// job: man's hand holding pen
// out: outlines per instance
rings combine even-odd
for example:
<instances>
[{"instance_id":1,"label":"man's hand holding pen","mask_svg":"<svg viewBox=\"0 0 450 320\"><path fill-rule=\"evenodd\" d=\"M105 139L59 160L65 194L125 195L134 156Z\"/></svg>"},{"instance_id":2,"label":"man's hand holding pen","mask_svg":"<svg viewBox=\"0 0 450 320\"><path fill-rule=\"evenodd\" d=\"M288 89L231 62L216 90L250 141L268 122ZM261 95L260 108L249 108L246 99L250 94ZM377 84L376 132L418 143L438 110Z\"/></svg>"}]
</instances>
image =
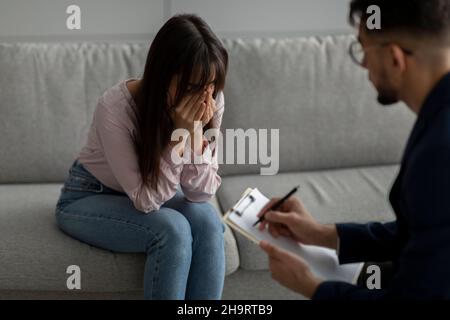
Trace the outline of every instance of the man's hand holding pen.
<instances>
[{"instance_id":1,"label":"man's hand holding pen","mask_svg":"<svg viewBox=\"0 0 450 320\"><path fill-rule=\"evenodd\" d=\"M306 245L313 245L336 249L337 243L337 235L334 225L324 225L317 222L297 198L291 197L281 204L281 206L275 211L267 210L280 199L278 198L273 198L261 211L258 215L258 218L264 214L264 221L261 222L258 227L261 230L268 229L269 233L274 237L284 236Z\"/></svg>"},{"instance_id":2,"label":"man's hand holding pen","mask_svg":"<svg viewBox=\"0 0 450 320\"><path fill-rule=\"evenodd\" d=\"M294 197L289 197L274 211L270 210L281 198L273 198L261 211L257 217L264 215L264 219L257 227L261 230L267 229L270 234L276 238L282 236L290 238L302 244L320 246L335 249L337 248L337 233L335 225L325 225L317 222L298 199ZM292 254L282 249L272 245L262 240L259 246L268 254L270 270L273 278L281 284L299 293L308 298L311 298L317 288L323 280L317 278L313 275L305 261L300 257Z\"/></svg>"}]
</instances>

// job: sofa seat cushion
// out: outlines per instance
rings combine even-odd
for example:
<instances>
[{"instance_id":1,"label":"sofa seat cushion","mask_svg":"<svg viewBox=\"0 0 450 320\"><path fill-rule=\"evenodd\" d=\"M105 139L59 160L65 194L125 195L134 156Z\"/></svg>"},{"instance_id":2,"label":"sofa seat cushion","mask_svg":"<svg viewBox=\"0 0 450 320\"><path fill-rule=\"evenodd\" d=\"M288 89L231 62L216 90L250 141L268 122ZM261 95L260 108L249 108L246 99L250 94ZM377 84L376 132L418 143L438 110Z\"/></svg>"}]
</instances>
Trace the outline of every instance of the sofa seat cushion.
<instances>
[{"instance_id":1,"label":"sofa seat cushion","mask_svg":"<svg viewBox=\"0 0 450 320\"><path fill-rule=\"evenodd\" d=\"M296 195L301 199L306 207L318 221L324 223L353 222L362 223L372 221L379 221L386 222L394 219L393 212L388 201L388 193L398 171L398 165L386 166L357 168L327 171L298 173L284 173L274 176L249 175L224 177L222 184L217 195L222 208L226 211L238 200L247 187L255 187L268 197L277 196L282 196L292 189L294 185L300 185L300 190ZM267 255L257 246L235 231L240 257L240 268L247 270L268 270Z\"/></svg>"},{"instance_id":2,"label":"sofa seat cushion","mask_svg":"<svg viewBox=\"0 0 450 320\"><path fill-rule=\"evenodd\" d=\"M66 272L67 267L71 265L78 265L81 270L81 290L85 292L121 292L142 290L143 284L143 274L145 258L145 254L133 254L115 253L88 245L66 235L59 229L56 223L54 213L55 206L62 184L2 184L0 188L0 233L2 237L0 244L0 289L5 290L31 290L54 291L67 291L66 282L69 276ZM230 274L237 270L239 263L236 242L231 232L227 227L225 236L226 250L226 275Z\"/></svg>"}]
</instances>

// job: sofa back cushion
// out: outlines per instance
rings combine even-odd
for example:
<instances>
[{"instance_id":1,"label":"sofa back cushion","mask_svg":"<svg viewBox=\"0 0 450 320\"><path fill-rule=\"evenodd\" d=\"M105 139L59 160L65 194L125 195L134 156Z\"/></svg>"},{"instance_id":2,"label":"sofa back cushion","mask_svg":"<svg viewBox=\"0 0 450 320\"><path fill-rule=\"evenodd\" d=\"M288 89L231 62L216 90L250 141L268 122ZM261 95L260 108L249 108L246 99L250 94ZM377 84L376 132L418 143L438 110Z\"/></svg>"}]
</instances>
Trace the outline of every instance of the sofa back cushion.
<instances>
[{"instance_id":1,"label":"sofa back cushion","mask_svg":"<svg viewBox=\"0 0 450 320\"><path fill-rule=\"evenodd\" d=\"M225 94L226 109L223 121L223 134L227 129L270 129L279 129L279 172L398 163L414 117L405 107L382 108L376 104L376 94L367 80L367 74L351 62L346 52L352 36L329 37L286 39L229 39L223 40L230 54L230 65ZM128 44L124 43L2 43L0 47L0 149L0 183L39 182L62 182L66 176L69 167L85 142L97 100L105 89L124 79L142 76L149 43ZM259 173L261 165L230 165L221 165L220 174L225 175ZM255 143L246 149L255 151ZM226 147L222 157L226 163Z\"/></svg>"},{"instance_id":2,"label":"sofa back cushion","mask_svg":"<svg viewBox=\"0 0 450 320\"><path fill-rule=\"evenodd\" d=\"M69 167L85 142L87 134L98 99L104 90L121 80L141 73L145 61L147 46L140 44L101 44L90 43L44 44L19 43L15 44L0 44L0 112L1 116L0 135L0 183L17 182L61 182L67 176Z\"/></svg>"},{"instance_id":3,"label":"sofa back cushion","mask_svg":"<svg viewBox=\"0 0 450 320\"><path fill-rule=\"evenodd\" d=\"M406 106L399 104L388 108L380 106L377 102L377 94L368 79L367 72L352 62L348 54L348 48L354 37L350 35L291 39L241 40L225 40L230 56L230 67L225 94L226 109L223 124L223 132L227 128L258 129L268 129L268 137L271 129L279 129L279 172L308 171L349 167L394 164L399 162L415 118L413 114ZM271 167L259 159L257 165L221 165L221 174L226 175L260 173L262 168ZM250 147L256 152L257 144L253 142ZM224 141L231 137L224 133ZM223 162L227 163L224 151ZM268 156L273 152L269 147Z\"/></svg>"}]
</instances>

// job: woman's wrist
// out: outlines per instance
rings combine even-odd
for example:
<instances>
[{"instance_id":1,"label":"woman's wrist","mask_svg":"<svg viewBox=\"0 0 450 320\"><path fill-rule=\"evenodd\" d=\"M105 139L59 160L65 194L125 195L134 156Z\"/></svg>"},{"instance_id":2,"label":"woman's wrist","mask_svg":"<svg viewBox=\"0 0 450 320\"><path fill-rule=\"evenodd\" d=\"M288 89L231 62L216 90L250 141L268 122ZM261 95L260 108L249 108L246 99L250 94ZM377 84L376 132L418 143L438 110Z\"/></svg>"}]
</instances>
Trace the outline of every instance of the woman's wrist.
<instances>
[{"instance_id":1,"label":"woman's wrist","mask_svg":"<svg viewBox=\"0 0 450 320\"><path fill-rule=\"evenodd\" d=\"M191 132L190 134L191 140L190 138L191 144L191 150L193 150L195 154L200 155L204 154L203 153L203 132L202 128L196 130Z\"/></svg>"},{"instance_id":2,"label":"woman's wrist","mask_svg":"<svg viewBox=\"0 0 450 320\"><path fill-rule=\"evenodd\" d=\"M183 156L185 145L186 144L178 141L170 141L169 144L169 149L171 150L175 150L181 158Z\"/></svg>"}]
</instances>

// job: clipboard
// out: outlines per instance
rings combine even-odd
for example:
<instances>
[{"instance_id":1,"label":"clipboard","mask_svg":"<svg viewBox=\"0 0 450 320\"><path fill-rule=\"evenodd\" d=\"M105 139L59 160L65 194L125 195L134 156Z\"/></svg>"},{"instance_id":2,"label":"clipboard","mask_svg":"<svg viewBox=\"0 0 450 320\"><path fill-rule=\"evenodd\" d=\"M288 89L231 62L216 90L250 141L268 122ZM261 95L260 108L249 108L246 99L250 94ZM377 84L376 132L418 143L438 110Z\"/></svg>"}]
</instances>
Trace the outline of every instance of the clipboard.
<instances>
[{"instance_id":1,"label":"clipboard","mask_svg":"<svg viewBox=\"0 0 450 320\"><path fill-rule=\"evenodd\" d=\"M363 263L357 263L340 265L335 250L316 246L304 245L298 243L292 239L284 237L273 238L267 230L259 230L258 226L253 226L254 222L258 219L257 215L261 210L270 200L265 196L256 188L247 188L235 205L227 211L223 217L223 221L231 228L258 246L260 241L264 240L274 245L301 257L306 261L315 275L325 280L342 281L348 282L356 284L359 274L363 267Z\"/></svg>"},{"instance_id":2,"label":"clipboard","mask_svg":"<svg viewBox=\"0 0 450 320\"><path fill-rule=\"evenodd\" d=\"M254 189L250 188L247 188L242 195L241 199L231 208L226 212L222 220L233 229L237 231L251 241L257 245L259 245L260 240L251 233L242 227L232 219L232 214L235 214L241 217L245 214L245 210L256 201L249 197ZM245 204L244 208L241 207Z\"/></svg>"}]
</instances>

